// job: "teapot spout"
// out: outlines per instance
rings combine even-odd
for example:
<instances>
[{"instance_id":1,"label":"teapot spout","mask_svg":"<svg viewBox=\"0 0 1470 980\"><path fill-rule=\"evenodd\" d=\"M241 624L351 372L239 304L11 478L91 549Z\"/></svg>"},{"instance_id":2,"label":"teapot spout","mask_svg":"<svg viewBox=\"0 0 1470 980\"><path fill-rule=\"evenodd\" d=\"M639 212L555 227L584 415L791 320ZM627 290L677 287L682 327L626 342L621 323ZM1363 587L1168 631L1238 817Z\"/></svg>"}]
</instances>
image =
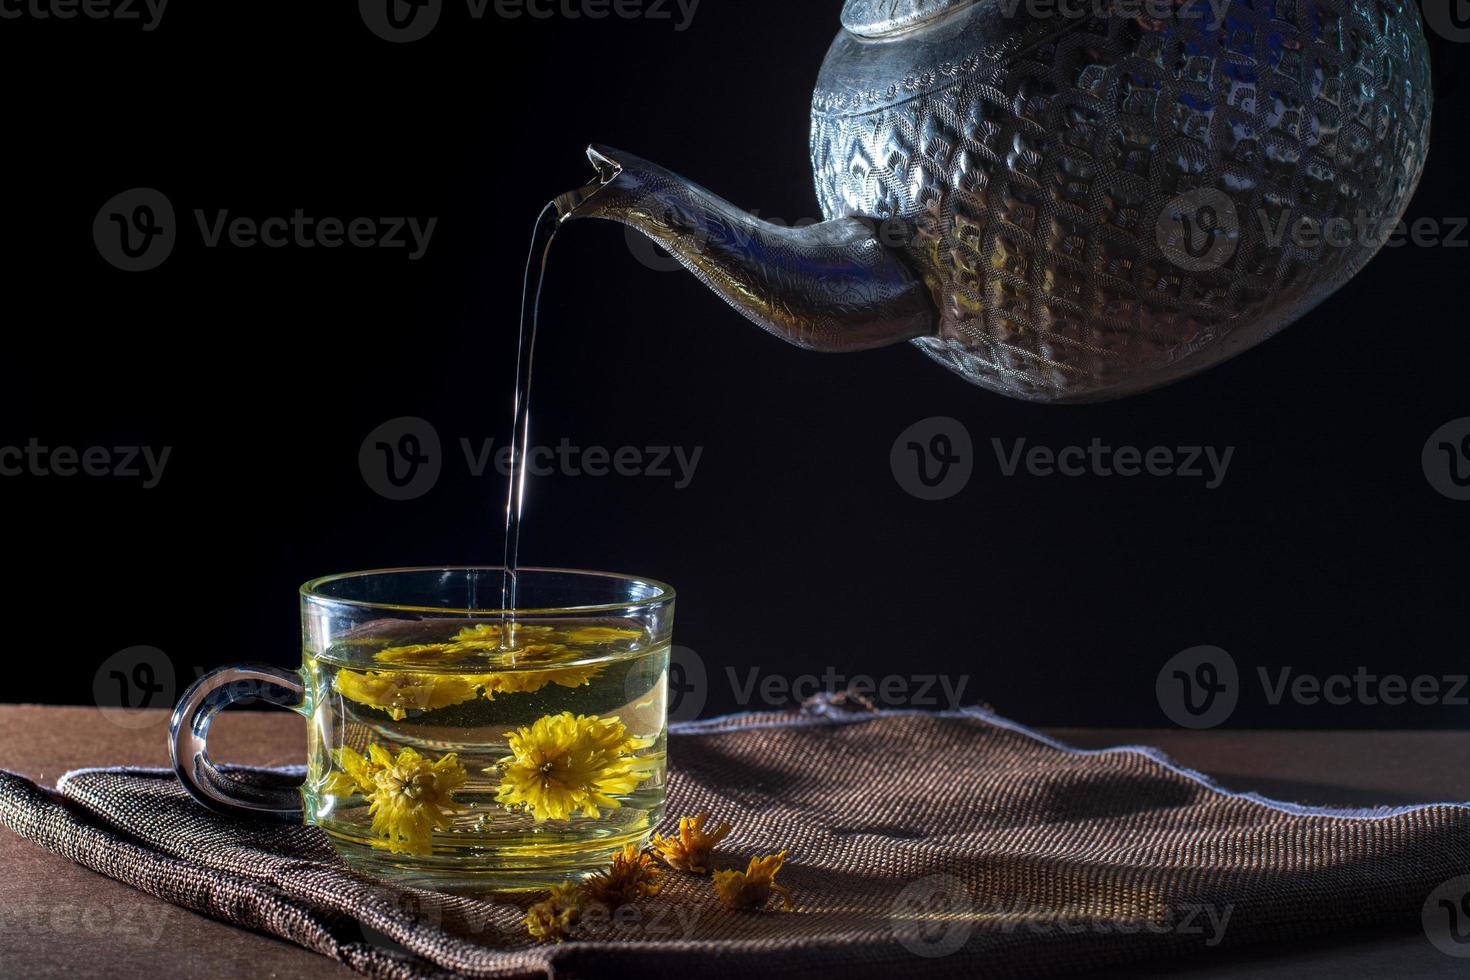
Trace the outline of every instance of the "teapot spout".
<instances>
[{"instance_id":1,"label":"teapot spout","mask_svg":"<svg viewBox=\"0 0 1470 980\"><path fill-rule=\"evenodd\" d=\"M595 181L556 200L560 219L603 218L629 225L668 250L681 264L755 324L798 347L825 352L844 352L878 348L933 333L939 321L928 290L894 250L883 245L871 223L851 216L795 229L760 220L688 181L638 157L596 145L587 153L599 175Z\"/></svg>"}]
</instances>

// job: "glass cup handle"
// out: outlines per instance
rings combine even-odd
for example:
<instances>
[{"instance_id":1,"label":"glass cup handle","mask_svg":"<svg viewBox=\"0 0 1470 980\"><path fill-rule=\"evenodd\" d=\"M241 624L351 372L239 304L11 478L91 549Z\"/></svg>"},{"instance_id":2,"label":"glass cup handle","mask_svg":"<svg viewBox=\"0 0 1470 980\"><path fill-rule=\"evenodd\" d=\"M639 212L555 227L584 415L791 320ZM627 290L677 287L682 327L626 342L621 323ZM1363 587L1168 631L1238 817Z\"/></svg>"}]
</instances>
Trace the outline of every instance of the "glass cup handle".
<instances>
[{"instance_id":1,"label":"glass cup handle","mask_svg":"<svg viewBox=\"0 0 1470 980\"><path fill-rule=\"evenodd\" d=\"M301 711L305 704L305 686L299 674L267 665L253 664L221 668L199 678L184 694L170 718L169 745L174 769L187 792L202 805L221 813L236 816L266 816L297 823L304 817L299 790L253 786L224 774L211 762L206 750L207 733L216 714L227 706L241 700L259 699Z\"/></svg>"}]
</instances>

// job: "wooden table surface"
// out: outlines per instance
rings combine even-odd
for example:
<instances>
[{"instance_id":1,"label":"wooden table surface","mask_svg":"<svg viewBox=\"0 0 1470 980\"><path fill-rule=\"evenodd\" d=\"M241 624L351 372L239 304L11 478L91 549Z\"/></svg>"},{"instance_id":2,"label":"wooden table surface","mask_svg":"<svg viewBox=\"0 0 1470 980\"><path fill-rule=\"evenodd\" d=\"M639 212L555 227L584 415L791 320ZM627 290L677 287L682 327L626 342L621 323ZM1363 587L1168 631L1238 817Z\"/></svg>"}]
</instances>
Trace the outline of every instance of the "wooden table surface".
<instances>
[{"instance_id":1,"label":"wooden table surface","mask_svg":"<svg viewBox=\"0 0 1470 980\"><path fill-rule=\"evenodd\" d=\"M81 867L4 831L0 833L0 975L11 977L91 976L276 977L350 977L345 967L274 938L239 930L164 903ZM1209 773L1232 788L1255 790L1271 797L1322 805L1382 805L1444 800L1470 801L1470 732L1229 732L1057 730L1051 733L1082 748L1136 743L1157 746L1184 765ZM1452 958L1436 950L1416 927L1355 933L1304 943L1216 953L1098 977L1247 977L1271 980L1470 977L1470 959ZM50 785L68 769L109 765L167 766L165 711L137 712L119 721L94 708L0 705L0 766ZM259 766L304 761L305 722L291 713L239 712L222 714L210 738L216 760Z\"/></svg>"}]
</instances>

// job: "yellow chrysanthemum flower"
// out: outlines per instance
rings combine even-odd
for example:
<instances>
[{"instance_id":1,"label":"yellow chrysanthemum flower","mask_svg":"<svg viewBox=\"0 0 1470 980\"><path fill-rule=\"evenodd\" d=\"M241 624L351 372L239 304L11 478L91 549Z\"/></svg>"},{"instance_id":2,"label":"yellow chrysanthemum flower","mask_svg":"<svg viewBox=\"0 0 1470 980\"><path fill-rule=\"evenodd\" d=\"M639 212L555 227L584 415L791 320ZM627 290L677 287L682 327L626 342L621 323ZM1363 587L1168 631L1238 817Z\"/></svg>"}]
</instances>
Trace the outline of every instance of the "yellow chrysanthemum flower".
<instances>
[{"instance_id":1,"label":"yellow chrysanthemum flower","mask_svg":"<svg viewBox=\"0 0 1470 980\"><path fill-rule=\"evenodd\" d=\"M331 772L323 784L323 792L334 797L348 797L355 793L370 794L376 787L374 776L381 767L349 747L343 746L334 753L340 770Z\"/></svg>"},{"instance_id":2,"label":"yellow chrysanthemum flower","mask_svg":"<svg viewBox=\"0 0 1470 980\"><path fill-rule=\"evenodd\" d=\"M581 909L581 896L578 882L569 882L552 888L549 897L531 906L523 920L530 936L541 942L562 942L580 917Z\"/></svg>"},{"instance_id":3,"label":"yellow chrysanthemum flower","mask_svg":"<svg viewBox=\"0 0 1470 980\"><path fill-rule=\"evenodd\" d=\"M341 753L344 769L360 787L364 777L370 777L372 789L365 791L370 801L369 814L373 817L372 830L379 837L378 845L394 853L427 854L432 853L432 831L450 829L449 816L463 808L452 801L452 794L465 784L466 772L453 752L433 762L413 749L405 746L395 757L375 743L368 746L370 759L363 765L349 768L346 748Z\"/></svg>"},{"instance_id":4,"label":"yellow chrysanthemum flower","mask_svg":"<svg viewBox=\"0 0 1470 980\"><path fill-rule=\"evenodd\" d=\"M502 627L497 624L477 624L460 630L452 639L456 643L485 646L495 649L500 648L503 632ZM556 632L552 626L511 623L511 635L513 641L536 638L543 639L550 637Z\"/></svg>"},{"instance_id":5,"label":"yellow chrysanthemum flower","mask_svg":"<svg viewBox=\"0 0 1470 980\"><path fill-rule=\"evenodd\" d=\"M658 894L662 886L659 877L662 872L651 857L632 844L627 844L613 857L609 868L590 877L583 883L582 892L588 900L600 903L611 909L616 909L639 898Z\"/></svg>"},{"instance_id":6,"label":"yellow chrysanthemum flower","mask_svg":"<svg viewBox=\"0 0 1470 980\"><path fill-rule=\"evenodd\" d=\"M438 643L436 644L417 644L386 648L377 652L374 657L379 662L390 665L431 667L442 666L460 662L469 650L465 647L455 643Z\"/></svg>"},{"instance_id":7,"label":"yellow chrysanthemum flower","mask_svg":"<svg viewBox=\"0 0 1470 980\"><path fill-rule=\"evenodd\" d=\"M603 670L600 665L528 671L505 671L485 676L485 694L493 701L495 694L533 693L552 683L569 689L587 685Z\"/></svg>"},{"instance_id":8,"label":"yellow chrysanthemum flower","mask_svg":"<svg viewBox=\"0 0 1470 980\"><path fill-rule=\"evenodd\" d=\"M639 769L644 764L631 753L650 744L647 740L629 738L625 727L616 717L578 716L567 712L540 717L531 725L506 734L512 755L505 757L496 768L484 770L501 776L496 802L525 808L539 824L549 819L567 820L578 811L592 819L601 816L601 808L616 809L622 804L612 796L630 792L650 774Z\"/></svg>"},{"instance_id":9,"label":"yellow chrysanthemum flower","mask_svg":"<svg viewBox=\"0 0 1470 980\"><path fill-rule=\"evenodd\" d=\"M344 669L338 672L334 680L334 687L345 697L357 703L384 710L396 721L405 719L409 710L429 711L477 699L483 679L469 675L434 675L412 672L365 672Z\"/></svg>"},{"instance_id":10,"label":"yellow chrysanthemum flower","mask_svg":"<svg viewBox=\"0 0 1470 980\"><path fill-rule=\"evenodd\" d=\"M782 867L787 851L783 850L775 855L751 858L746 871L723 870L714 872L713 885L722 902L733 909L758 910L765 908L772 891L781 897L784 909L792 909L793 905L789 891L775 881L775 876Z\"/></svg>"},{"instance_id":11,"label":"yellow chrysanthemum flower","mask_svg":"<svg viewBox=\"0 0 1470 980\"><path fill-rule=\"evenodd\" d=\"M709 814L701 814L694 818L680 817L676 838L668 838L655 834L652 840L652 846L656 854L671 867L698 874L709 874L712 849L731 832L731 826L724 822L708 834L703 830Z\"/></svg>"}]
</instances>

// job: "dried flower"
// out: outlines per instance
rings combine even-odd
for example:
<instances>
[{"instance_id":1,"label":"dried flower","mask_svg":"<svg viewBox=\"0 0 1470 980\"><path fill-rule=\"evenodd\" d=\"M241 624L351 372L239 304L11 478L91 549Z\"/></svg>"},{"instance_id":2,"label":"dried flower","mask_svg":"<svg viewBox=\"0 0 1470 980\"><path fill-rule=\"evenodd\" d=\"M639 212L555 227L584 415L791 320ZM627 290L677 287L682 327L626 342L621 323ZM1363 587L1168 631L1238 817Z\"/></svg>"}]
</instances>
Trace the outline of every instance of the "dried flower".
<instances>
[{"instance_id":1,"label":"dried flower","mask_svg":"<svg viewBox=\"0 0 1470 980\"><path fill-rule=\"evenodd\" d=\"M751 858L746 871L723 870L714 872L713 883L719 898L728 906L735 909L757 910L764 909L773 890L781 897L784 909L794 908L789 891L775 881L776 874L782 867L787 851L783 850L775 855Z\"/></svg>"},{"instance_id":2,"label":"dried flower","mask_svg":"<svg viewBox=\"0 0 1470 980\"><path fill-rule=\"evenodd\" d=\"M468 654L474 652L474 648L456 643L437 643L435 644L418 644L386 648L375 653L375 659L384 664L400 666L440 667L462 662Z\"/></svg>"},{"instance_id":3,"label":"dried flower","mask_svg":"<svg viewBox=\"0 0 1470 980\"><path fill-rule=\"evenodd\" d=\"M527 671L503 671L485 676L485 693L492 701L496 694L533 693L552 683L569 689L587 685L601 672L602 667L598 665Z\"/></svg>"},{"instance_id":4,"label":"dried flower","mask_svg":"<svg viewBox=\"0 0 1470 980\"><path fill-rule=\"evenodd\" d=\"M538 718L533 724L506 734L512 755L503 758L496 768L484 771L501 773L497 803L524 806L538 824L548 819L568 820L578 810L587 817L600 817L600 808L615 809L622 805L612 795L630 792L650 774L632 753L650 744L648 740L629 738L625 727L616 717L578 716L565 712Z\"/></svg>"},{"instance_id":5,"label":"dried flower","mask_svg":"<svg viewBox=\"0 0 1470 980\"><path fill-rule=\"evenodd\" d=\"M655 852L664 862L677 869L698 874L709 874L712 849L731 832L731 826L724 822L707 834L703 829L709 814L701 814L696 817L681 817L678 826L677 837L667 838L657 834L653 835L652 846Z\"/></svg>"},{"instance_id":6,"label":"dried flower","mask_svg":"<svg viewBox=\"0 0 1470 980\"><path fill-rule=\"evenodd\" d=\"M501 647L503 631L499 624L477 624L461 630L451 639L455 642L467 646L477 646L497 649ZM524 638L548 638L556 632L551 626L511 623L511 642L517 642Z\"/></svg>"},{"instance_id":7,"label":"dried flower","mask_svg":"<svg viewBox=\"0 0 1470 980\"><path fill-rule=\"evenodd\" d=\"M541 942L562 942L566 937L581 915L581 896L579 882L568 882L552 888L547 898L531 906L523 920L530 936Z\"/></svg>"},{"instance_id":8,"label":"dried flower","mask_svg":"<svg viewBox=\"0 0 1470 980\"><path fill-rule=\"evenodd\" d=\"M604 904L610 909L616 909L642 897L656 895L663 887L659 879L661 870L649 855L641 851L634 844L627 844L613 856L609 868L590 877L583 883L582 892L588 900Z\"/></svg>"},{"instance_id":9,"label":"dried flower","mask_svg":"<svg viewBox=\"0 0 1470 980\"><path fill-rule=\"evenodd\" d=\"M432 675L414 672L366 672L343 669L334 678L334 687L345 697L357 703L384 710L395 720L402 721L410 709L429 711L477 699L484 678L468 675Z\"/></svg>"},{"instance_id":10,"label":"dried flower","mask_svg":"<svg viewBox=\"0 0 1470 980\"><path fill-rule=\"evenodd\" d=\"M432 831L450 829L449 816L463 808L452 801L452 794L465 784L466 772L453 752L433 762L413 749L405 746L395 757L375 743L369 745L369 760L344 747L339 753L339 759L347 776L369 798L373 832L379 837L378 845L394 853L427 854L432 852Z\"/></svg>"},{"instance_id":11,"label":"dried flower","mask_svg":"<svg viewBox=\"0 0 1470 980\"><path fill-rule=\"evenodd\" d=\"M340 771L331 771L323 785L323 792L334 797L348 797L355 793L370 794L376 788L375 775L382 767L349 747L343 746L335 752Z\"/></svg>"}]
</instances>

